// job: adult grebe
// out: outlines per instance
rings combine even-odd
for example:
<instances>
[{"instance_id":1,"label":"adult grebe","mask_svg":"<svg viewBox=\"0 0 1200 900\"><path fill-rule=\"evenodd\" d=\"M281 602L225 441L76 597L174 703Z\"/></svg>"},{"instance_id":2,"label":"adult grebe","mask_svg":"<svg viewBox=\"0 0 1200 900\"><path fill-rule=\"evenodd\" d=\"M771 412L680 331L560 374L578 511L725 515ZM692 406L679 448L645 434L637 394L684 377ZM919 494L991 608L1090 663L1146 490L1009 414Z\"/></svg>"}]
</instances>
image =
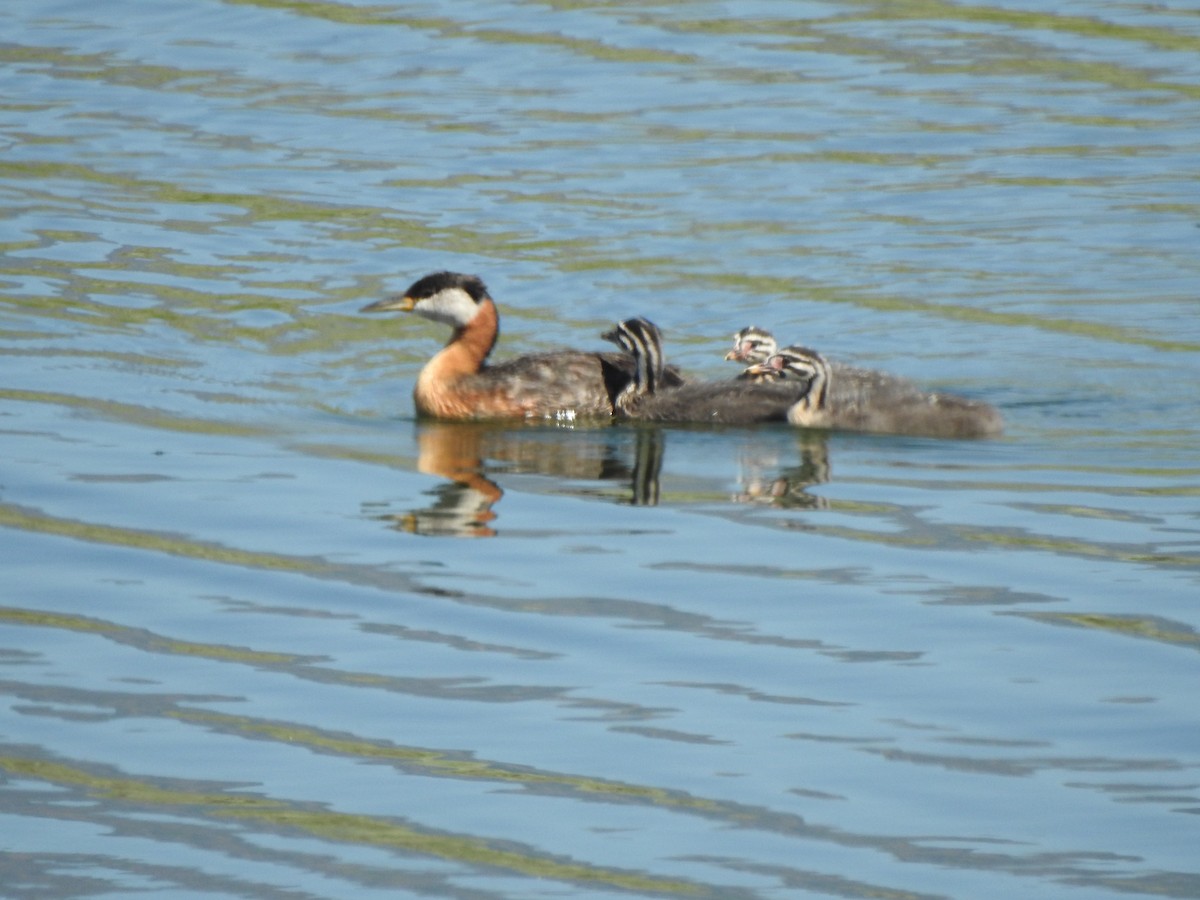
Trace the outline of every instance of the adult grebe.
<instances>
[{"instance_id":1,"label":"adult grebe","mask_svg":"<svg viewBox=\"0 0 1200 900\"><path fill-rule=\"evenodd\" d=\"M743 424L785 420L788 411L807 389L807 385L788 378L769 378L760 383L750 380L696 382L675 386L663 383L664 363L659 329L643 317L623 321L601 336L622 347L637 364L634 379L615 398L616 413L628 418L661 422Z\"/></svg>"},{"instance_id":2,"label":"adult grebe","mask_svg":"<svg viewBox=\"0 0 1200 900\"><path fill-rule=\"evenodd\" d=\"M748 370L752 375L784 381L795 380L807 385L806 393L788 410L787 420L797 426L946 438L997 437L1003 430L1002 418L995 408L983 402L948 394L922 392L909 382L884 376L874 381L863 381L848 390L836 391L841 375L818 353L803 347L787 347Z\"/></svg>"},{"instance_id":3,"label":"adult grebe","mask_svg":"<svg viewBox=\"0 0 1200 900\"><path fill-rule=\"evenodd\" d=\"M419 279L401 296L389 297L364 306L362 312L410 311L431 320L452 326L452 339L422 368L413 391L418 415L452 420L528 418L544 418L568 421L585 417L612 417L615 397L633 380L634 361L624 354L563 350L528 355L488 366L487 359L497 340L499 321L497 309L483 281L478 276L439 271ZM674 369L663 374L667 384L680 384L683 380Z\"/></svg>"}]
</instances>

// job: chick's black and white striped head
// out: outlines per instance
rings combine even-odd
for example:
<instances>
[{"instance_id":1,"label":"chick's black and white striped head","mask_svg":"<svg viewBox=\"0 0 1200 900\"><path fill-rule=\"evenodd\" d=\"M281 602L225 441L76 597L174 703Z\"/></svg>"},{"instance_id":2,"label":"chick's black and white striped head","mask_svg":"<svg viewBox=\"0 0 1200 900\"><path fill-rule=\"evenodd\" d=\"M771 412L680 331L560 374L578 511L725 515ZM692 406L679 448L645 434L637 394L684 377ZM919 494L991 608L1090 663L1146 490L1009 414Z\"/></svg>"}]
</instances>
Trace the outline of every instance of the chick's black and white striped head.
<instances>
[{"instance_id":1,"label":"chick's black and white striped head","mask_svg":"<svg viewBox=\"0 0 1200 900\"><path fill-rule=\"evenodd\" d=\"M415 282L402 295L386 298L364 307L363 312L411 311L431 320L457 327L465 326L475 315L480 305L491 298L483 281L478 276L446 271L428 274Z\"/></svg>"},{"instance_id":2,"label":"chick's black and white striped head","mask_svg":"<svg viewBox=\"0 0 1200 900\"><path fill-rule=\"evenodd\" d=\"M603 338L617 344L626 352L633 356L636 363L636 370L634 388L640 393L653 393L661 384L665 363L663 357L661 333L657 326L643 317L636 317L619 322L614 329L602 334Z\"/></svg>"},{"instance_id":3,"label":"chick's black and white striped head","mask_svg":"<svg viewBox=\"0 0 1200 900\"><path fill-rule=\"evenodd\" d=\"M813 349L797 346L790 346L781 349L763 362L751 367L774 380L792 380L806 382L809 389L801 402L810 409L825 408L831 377L829 365L822 355Z\"/></svg>"},{"instance_id":4,"label":"chick's black and white striped head","mask_svg":"<svg viewBox=\"0 0 1200 900\"><path fill-rule=\"evenodd\" d=\"M653 323L641 316L621 321L612 329L602 334L601 338L615 343L628 353L635 356L647 354L648 349L661 344L661 332Z\"/></svg>"},{"instance_id":5,"label":"chick's black and white striped head","mask_svg":"<svg viewBox=\"0 0 1200 900\"><path fill-rule=\"evenodd\" d=\"M764 329L751 325L740 330L733 336L734 342L734 348L726 354L725 360L754 364L763 362L777 352L777 342L773 335Z\"/></svg>"},{"instance_id":6,"label":"chick's black and white striped head","mask_svg":"<svg viewBox=\"0 0 1200 900\"><path fill-rule=\"evenodd\" d=\"M796 345L792 345L778 350L765 361L764 365L778 373L780 377L808 379L828 368L828 364L820 353L812 349Z\"/></svg>"}]
</instances>

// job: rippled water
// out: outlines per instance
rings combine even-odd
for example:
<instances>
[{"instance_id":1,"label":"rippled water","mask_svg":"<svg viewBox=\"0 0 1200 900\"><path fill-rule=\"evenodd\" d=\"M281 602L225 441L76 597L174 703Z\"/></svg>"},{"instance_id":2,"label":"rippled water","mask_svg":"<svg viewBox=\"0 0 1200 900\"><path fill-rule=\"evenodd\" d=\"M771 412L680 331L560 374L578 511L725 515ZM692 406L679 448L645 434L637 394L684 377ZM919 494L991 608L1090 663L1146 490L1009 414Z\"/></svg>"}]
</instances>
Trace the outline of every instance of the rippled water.
<instances>
[{"instance_id":1,"label":"rippled water","mask_svg":"<svg viewBox=\"0 0 1200 900\"><path fill-rule=\"evenodd\" d=\"M0 879L6 896L485 897L589 896L983 898L1200 897L1199 523L1200 19L1193 4L860 2L363 4L256 0L83 3L14 0L1 7L0 550L6 578L0 609ZM423 320L359 316L360 306L441 267L482 273L502 307L502 355L567 344L592 348L613 319L645 313L664 328L677 364L716 378L731 332L753 321L838 357L995 402L1009 424L1001 441L965 442L759 429L456 426L413 422L410 386L445 331Z\"/></svg>"}]
</instances>

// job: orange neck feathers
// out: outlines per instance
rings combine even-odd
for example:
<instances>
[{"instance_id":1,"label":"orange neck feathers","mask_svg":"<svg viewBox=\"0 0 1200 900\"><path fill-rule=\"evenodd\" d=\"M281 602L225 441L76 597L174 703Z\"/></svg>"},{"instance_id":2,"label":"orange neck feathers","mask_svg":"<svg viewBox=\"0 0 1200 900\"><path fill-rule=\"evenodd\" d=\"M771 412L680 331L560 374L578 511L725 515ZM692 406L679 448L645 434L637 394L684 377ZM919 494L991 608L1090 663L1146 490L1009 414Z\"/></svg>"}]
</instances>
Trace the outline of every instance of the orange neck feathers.
<instances>
[{"instance_id":1,"label":"orange neck feathers","mask_svg":"<svg viewBox=\"0 0 1200 900\"><path fill-rule=\"evenodd\" d=\"M495 344L498 333L498 314L493 301L488 297L478 303L476 314L465 324L456 328L448 344L430 359L419 375L414 390L414 398L417 410L420 414L444 418L471 418L476 412L455 389L456 383L465 377L478 373Z\"/></svg>"}]
</instances>

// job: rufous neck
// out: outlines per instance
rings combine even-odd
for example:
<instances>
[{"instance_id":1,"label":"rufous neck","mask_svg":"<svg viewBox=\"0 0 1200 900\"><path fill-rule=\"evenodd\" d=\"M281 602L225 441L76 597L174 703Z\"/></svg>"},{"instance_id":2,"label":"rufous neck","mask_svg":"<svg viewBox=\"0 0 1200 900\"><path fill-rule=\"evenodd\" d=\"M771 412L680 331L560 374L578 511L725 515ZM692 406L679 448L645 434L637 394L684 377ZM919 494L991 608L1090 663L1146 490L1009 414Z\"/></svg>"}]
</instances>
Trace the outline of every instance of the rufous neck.
<instances>
[{"instance_id":1,"label":"rufous neck","mask_svg":"<svg viewBox=\"0 0 1200 900\"><path fill-rule=\"evenodd\" d=\"M498 314L494 303L490 298L486 297L478 303L476 313L468 323L456 329L448 346L459 344L476 363L476 369L481 366L495 345L498 335Z\"/></svg>"}]
</instances>

